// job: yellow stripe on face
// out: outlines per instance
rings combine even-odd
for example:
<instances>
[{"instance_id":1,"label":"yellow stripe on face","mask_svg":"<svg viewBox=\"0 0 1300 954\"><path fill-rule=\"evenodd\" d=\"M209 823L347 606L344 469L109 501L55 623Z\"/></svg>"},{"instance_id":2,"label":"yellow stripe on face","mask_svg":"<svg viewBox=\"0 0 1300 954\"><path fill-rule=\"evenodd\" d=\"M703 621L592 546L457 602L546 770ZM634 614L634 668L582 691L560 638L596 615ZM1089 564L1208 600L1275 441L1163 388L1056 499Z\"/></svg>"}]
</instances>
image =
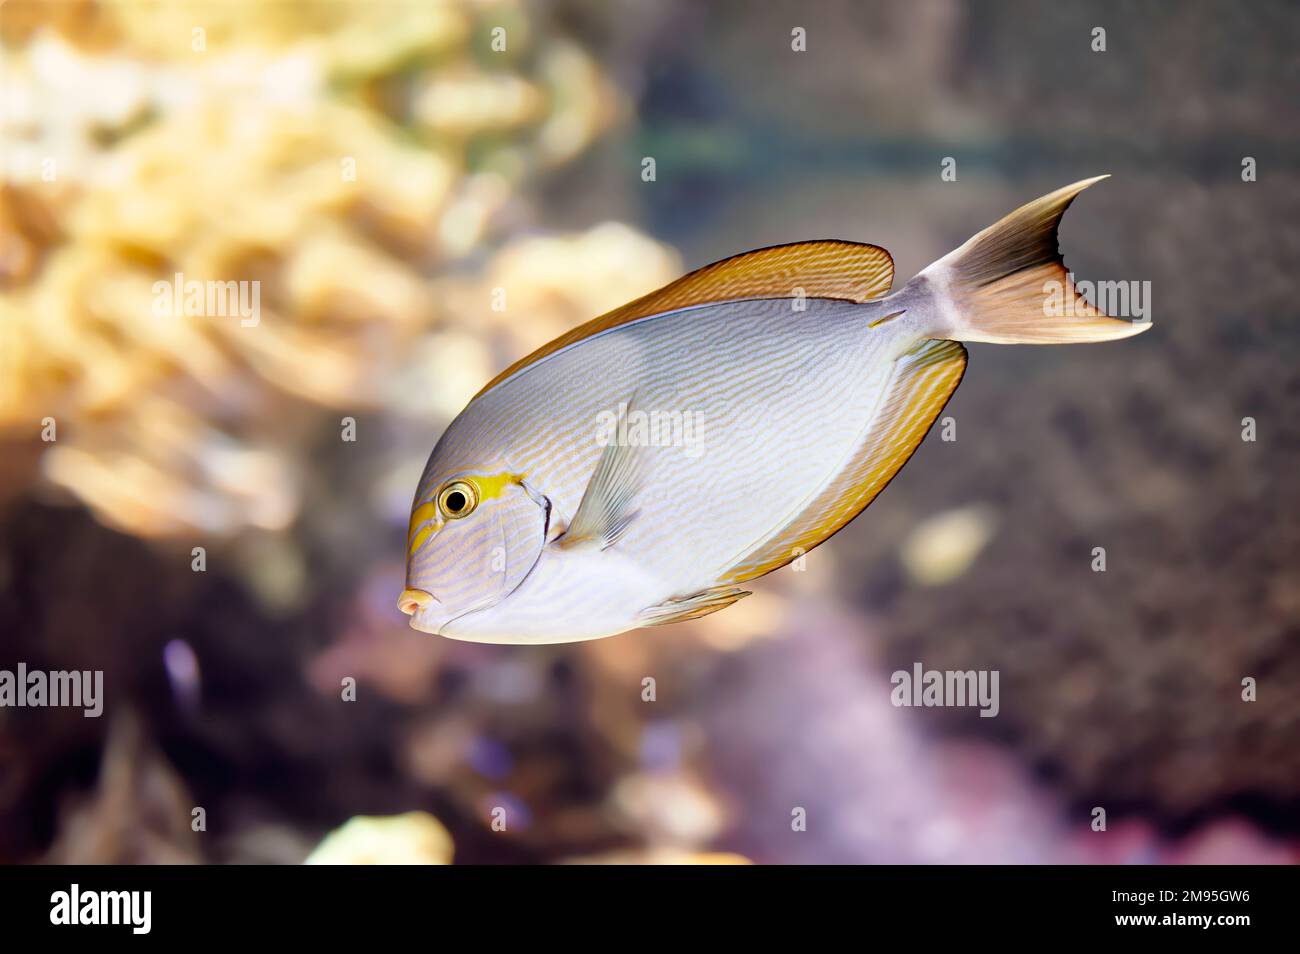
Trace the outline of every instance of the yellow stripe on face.
<instances>
[{"instance_id":1,"label":"yellow stripe on face","mask_svg":"<svg viewBox=\"0 0 1300 954\"><path fill-rule=\"evenodd\" d=\"M500 497L511 483L517 483L523 479L523 475L504 473L490 476L472 476L461 478L471 482L479 493L479 502Z\"/></svg>"},{"instance_id":2,"label":"yellow stripe on face","mask_svg":"<svg viewBox=\"0 0 1300 954\"><path fill-rule=\"evenodd\" d=\"M430 521L436 521L438 516L437 506L434 501L430 501L413 508L408 526L408 554L413 554L433 530L432 526L426 527L417 538L417 530L424 524Z\"/></svg>"},{"instance_id":3,"label":"yellow stripe on face","mask_svg":"<svg viewBox=\"0 0 1300 954\"><path fill-rule=\"evenodd\" d=\"M437 505L437 492L433 499L413 508L408 528L408 556L413 555L444 522ZM465 475L454 479L470 482L477 492L479 504L487 500L501 497L509 485L522 481L524 475L503 473L491 475Z\"/></svg>"},{"instance_id":4,"label":"yellow stripe on face","mask_svg":"<svg viewBox=\"0 0 1300 954\"><path fill-rule=\"evenodd\" d=\"M408 555L413 555L427 540L433 533L435 528L435 524L425 524L415 535L408 548Z\"/></svg>"}]
</instances>

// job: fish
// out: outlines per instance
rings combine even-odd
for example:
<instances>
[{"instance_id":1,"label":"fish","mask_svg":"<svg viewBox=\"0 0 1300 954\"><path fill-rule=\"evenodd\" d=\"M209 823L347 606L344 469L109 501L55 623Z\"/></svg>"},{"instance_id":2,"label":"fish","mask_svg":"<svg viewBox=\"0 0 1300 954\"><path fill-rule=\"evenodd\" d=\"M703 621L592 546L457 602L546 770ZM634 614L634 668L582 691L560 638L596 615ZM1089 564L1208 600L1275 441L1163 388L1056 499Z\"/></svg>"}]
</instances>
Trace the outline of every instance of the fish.
<instances>
[{"instance_id":1,"label":"fish","mask_svg":"<svg viewBox=\"0 0 1300 954\"><path fill-rule=\"evenodd\" d=\"M960 383L968 361L963 341L1020 344L1104 342L1136 335L1151 324L1108 315L1078 292L1058 250L1058 222L1076 196L1106 175L1077 182L1027 203L921 271L894 293L892 256L880 246L837 240L808 241L745 252L704 267L560 336L502 371L472 399L438 439L417 486L408 527L405 586L397 605L417 631L482 643L543 644L586 640L697 618L723 610L751 593L744 585L799 558L834 535L868 506L910 458Z\"/></svg>"}]
</instances>

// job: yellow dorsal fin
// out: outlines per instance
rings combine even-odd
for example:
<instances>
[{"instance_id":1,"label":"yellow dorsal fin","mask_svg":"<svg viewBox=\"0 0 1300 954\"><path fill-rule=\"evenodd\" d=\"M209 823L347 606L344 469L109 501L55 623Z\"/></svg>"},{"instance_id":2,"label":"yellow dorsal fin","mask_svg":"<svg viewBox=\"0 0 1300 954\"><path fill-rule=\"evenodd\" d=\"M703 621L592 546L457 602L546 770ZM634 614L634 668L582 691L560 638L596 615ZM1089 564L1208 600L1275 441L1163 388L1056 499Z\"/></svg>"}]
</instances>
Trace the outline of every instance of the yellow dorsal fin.
<instances>
[{"instance_id":1,"label":"yellow dorsal fin","mask_svg":"<svg viewBox=\"0 0 1300 954\"><path fill-rule=\"evenodd\" d=\"M821 240L774 246L737 255L700 268L651 293L570 330L500 373L480 391L481 395L516 372L569 345L609 329L651 315L697 305L755 298L793 298L800 294L809 298L830 298L863 302L881 297L889 292L893 277L893 261L888 251L877 246L836 240Z\"/></svg>"},{"instance_id":2,"label":"yellow dorsal fin","mask_svg":"<svg viewBox=\"0 0 1300 954\"><path fill-rule=\"evenodd\" d=\"M828 539L868 506L912 455L960 382L966 366L966 350L953 341L926 340L898 359L875 415L850 462L797 516L745 556L721 578L721 585L742 583L785 565Z\"/></svg>"}]
</instances>

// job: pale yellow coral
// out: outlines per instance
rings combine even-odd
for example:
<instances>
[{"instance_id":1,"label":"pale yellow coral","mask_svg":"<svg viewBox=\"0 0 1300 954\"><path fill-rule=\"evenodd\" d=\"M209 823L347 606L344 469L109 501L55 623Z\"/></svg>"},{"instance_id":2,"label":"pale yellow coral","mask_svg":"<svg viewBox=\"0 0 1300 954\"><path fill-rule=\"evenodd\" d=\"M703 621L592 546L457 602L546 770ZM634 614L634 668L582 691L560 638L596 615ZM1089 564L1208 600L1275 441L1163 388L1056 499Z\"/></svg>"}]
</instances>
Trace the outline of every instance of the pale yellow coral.
<instances>
[{"instance_id":1,"label":"pale yellow coral","mask_svg":"<svg viewBox=\"0 0 1300 954\"><path fill-rule=\"evenodd\" d=\"M452 838L444 826L429 813L415 811L396 816L384 817L357 816L326 836L304 862L311 865L389 865L450 864L453 856Z\"/></svg>"},{"instance_id":2,"label":"pale yellow coral","mask_svg":"<svg viewBox=\"0 0 1300 954\"><path fill-rule=\"evenodd\" d=\"M579 323L595 317L659 287L680 274L680 258L670 248L625 225L610 222L575 235L532 236L508 242L493 259L485 274L470 280L454 277L440 284L440 297L460 320L493 327L510 337L514 351L529 352Z\"/></svg>"},{"instance_id":3,"label":"pale yellow coral","mask_svg":"<svg viewBox=\"0 0 1300 954\"><path fill-rule=\"evenodd\" d=\"M948 510L932 516L915 527L900 546L900 558L910 578L920 585L935 586L950 582L966 572L995 533L998 521L996 512L986 505L972 505Z\"/></svg>"},{"instance_id":4,"label":"pale yellow coral","mask_svg":"<svg viewBox=\"0 0 1300 954\"><path fill-rule=\"evenodd\" d=\"M521 307L506 331L511 352L667 277L665 251L633 234L572 239L529 266L515 247L475 276L458 263L497 240L493 225L534 169L567 159L592 140L613 114L611 89L585 51L536 28L524 3L369 4L86 3L81 17L60 16L47 5L8 5L0 77L9 93L0 130L6 141L0 193L0 429L32 438L47 415L58 420L58 440L47 449L45 473L119 528L147 536L283 527L296 516L302 427L293 402L357 411L374 406L446 419L502 361L492 348L501 323L487 302L496 281L517 286ZM248 290L257 313L175 309L192 282ZM619 249L648 259L611 268ZM563 296L536 292L547 282L571 284ZM592 257L592 269L574 269L572 252ZM568 258L549 280L538 272ZM499 29L509 48L494 48Z\"/></svg>"},{"instance_id":5,"label":"pale yellow coral","mask_svg":"<svg viewBox=\"0 0 1300 954\"><path fill-rule=\"evenodd\" d=\"M753 863L750 859L738 854L723 852L696 852L673 848L649 848L651 849L617 851L602 855L580 856L565 860L565 864L586 865L641 865L696 866L748 865Z\"/></svg>"}]
</instances>

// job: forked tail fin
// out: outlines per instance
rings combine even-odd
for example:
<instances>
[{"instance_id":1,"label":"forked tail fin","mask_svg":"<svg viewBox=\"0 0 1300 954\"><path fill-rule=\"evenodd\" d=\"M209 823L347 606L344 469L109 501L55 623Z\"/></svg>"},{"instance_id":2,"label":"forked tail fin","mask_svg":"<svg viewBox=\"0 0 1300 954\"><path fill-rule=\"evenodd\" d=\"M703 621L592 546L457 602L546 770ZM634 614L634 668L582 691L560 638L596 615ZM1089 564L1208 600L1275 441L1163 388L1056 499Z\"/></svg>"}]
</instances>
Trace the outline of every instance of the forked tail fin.
<instances>
[{"instance_id":1,"label":"forked tail fin","mask_svg":"<svg viewBox=\"0 0 1300 954\"><path fill-rule=\"evenodd\" d=\"M1078 193L1107 176L1101 176L1071 184L1022 206L925 269L900 294L923 292L934 296L932 337L963 341L1002 343L1068 343L1108 341L1134 335L1151 327L1148 321L1135 322L1107 315L1078 294L1059 253L1057 231L1063 213Z\"/></svg>"}]
</instances>

